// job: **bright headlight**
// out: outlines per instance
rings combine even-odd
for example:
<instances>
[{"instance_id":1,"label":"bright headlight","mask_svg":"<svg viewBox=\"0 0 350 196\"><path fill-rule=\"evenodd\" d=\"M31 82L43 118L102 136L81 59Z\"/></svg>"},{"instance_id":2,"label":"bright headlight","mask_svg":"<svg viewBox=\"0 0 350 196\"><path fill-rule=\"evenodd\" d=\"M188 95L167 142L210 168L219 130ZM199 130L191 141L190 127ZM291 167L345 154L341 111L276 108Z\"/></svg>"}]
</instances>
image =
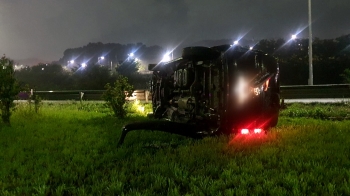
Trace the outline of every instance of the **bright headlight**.
<instances>
[{"instance_id":1,"label":"bright headlight","mask_svg":"<svg viewBox=\"0 0 350 196\"><path fill-rule=\"evenodd\" d=\"M241 76L242 77L239 77L236 84L234 88L234 93L239 103L243 103L244 101L250 97L258 96L263 93L263 92L268 90L270 77L269 79L268 77L264 82L260 82L260 84L258 85L251 86L251 82L245 78Z\"/></svg>"},{"instance_id":2,"label":"bright headlight","mask_svg":"<svg viewBox=\"0 0 350 196\"><path fill-rule=\"evenodd\" d=\"M240 77L238 80L238 81L234 90L239 102L243 102L249 95L249 90L250 92L249 86L247 82L244 78Z\"/></svg>"},{"instance_id":3,"label":"bright headlight","mask_svg":"<svg viewBox=\"0 0 350 196\"><path fill-rule=\"evenodd\" d=\"M242 78L239 78L235 91L237 92L235 93L245 93L243 92L247 91L248 87L248 83L243 79L245 78L240 77Z\"/></svg>"}]
</instances>

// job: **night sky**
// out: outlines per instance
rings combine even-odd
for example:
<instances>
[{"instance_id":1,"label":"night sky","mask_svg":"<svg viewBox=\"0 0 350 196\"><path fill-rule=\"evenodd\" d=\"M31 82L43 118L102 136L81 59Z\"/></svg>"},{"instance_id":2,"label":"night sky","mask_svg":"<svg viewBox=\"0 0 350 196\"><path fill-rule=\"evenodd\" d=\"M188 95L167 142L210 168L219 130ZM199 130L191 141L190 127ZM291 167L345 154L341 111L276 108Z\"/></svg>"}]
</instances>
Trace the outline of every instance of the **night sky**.
<instances>
[{"instance_id":1,"label":"night sky","mask_svg":"<svg viewBox=\"0 0 350 196\"><path fill-rule=\"evenodd\" d=\"M299 37L308 38L308 0L302 0L0 0L0 52L13 59L35 58L50 61L58 60L62 56L65 49L79 47L86 45L90 42L115 43L127 44L141 42L148 46L159 45L165 48L172 48L184 43L189 44L204 40L227 39L237 39L242 38L258 40L260 39L281 38L289 39L292 34L300 32ZM350 34L350 0L312 0L313 37L326 38L335 38L342 35Z\"/></svg>"}]
</instances>

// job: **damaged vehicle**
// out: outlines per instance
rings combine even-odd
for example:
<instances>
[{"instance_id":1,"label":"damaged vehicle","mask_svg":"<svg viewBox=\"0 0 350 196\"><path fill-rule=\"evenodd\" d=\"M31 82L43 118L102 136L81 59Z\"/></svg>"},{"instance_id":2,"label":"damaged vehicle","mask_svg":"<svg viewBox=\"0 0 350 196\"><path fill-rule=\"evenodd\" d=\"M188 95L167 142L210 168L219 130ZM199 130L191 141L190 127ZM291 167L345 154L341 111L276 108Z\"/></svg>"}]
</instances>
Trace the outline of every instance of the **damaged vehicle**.
<instances>
[{"instance_id":1,"label":"damaged vehicle","mask_svg":"<svg viewBox=\"0 0 350 196\"><path fill-rule=\"evenodd\" d=\"M119 144L122 144L127 133L133 130L147 130L162 131L186 136L194 138L224 134L250 134L259 133L277 125L280 106L280 91L279 68L277 60L273 57L261 51L247 49L237 45L222 45L211 47L184 47L181 57L170 61L157 64L150 64L148 69L153 72L151 84L153 114L150 117L160 120L127 124L123 129Z\"/></svg>"}]
</instances>

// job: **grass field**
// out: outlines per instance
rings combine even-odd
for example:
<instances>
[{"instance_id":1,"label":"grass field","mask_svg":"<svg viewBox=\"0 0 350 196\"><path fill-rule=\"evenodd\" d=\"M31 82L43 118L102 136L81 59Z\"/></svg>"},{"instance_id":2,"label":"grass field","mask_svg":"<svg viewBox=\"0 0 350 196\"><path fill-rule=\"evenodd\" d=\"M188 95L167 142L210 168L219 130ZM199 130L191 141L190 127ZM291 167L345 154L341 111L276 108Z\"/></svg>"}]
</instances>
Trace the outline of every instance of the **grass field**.
<instances>
[{"instance_id":1,"label":"grass field","mask_svg":"<svg viewBox=\"0 0 350 196\"><path fill-rule=\"evenodd\" d=\"M167 133L140 131L131 132L126 138L125 142L120 148L116 147L123 125L129 122L148 120L143 116L132 114L124 120L114 118L109 111L100 104L84 104L83 108L79 103L72 102L72 104L45 104L37 114L24 105L20 105L11 118L11 128L0 124L0 195L196 195L350 195L350 120L324 120L347 118L350 106L346 103L335 105L289 105L282 113L277 127L269 130L267 134L209 138L195 140Z\"/></svg>"}]
</instances>

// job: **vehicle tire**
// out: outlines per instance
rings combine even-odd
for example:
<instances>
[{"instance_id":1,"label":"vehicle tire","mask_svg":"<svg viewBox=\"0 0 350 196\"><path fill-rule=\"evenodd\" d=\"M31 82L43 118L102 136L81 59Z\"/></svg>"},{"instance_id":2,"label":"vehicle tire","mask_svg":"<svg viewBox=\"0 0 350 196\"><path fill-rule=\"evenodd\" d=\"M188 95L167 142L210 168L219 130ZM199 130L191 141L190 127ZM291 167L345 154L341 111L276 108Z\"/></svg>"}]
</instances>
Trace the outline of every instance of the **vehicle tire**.
<instances>
[{"instance_id":1,"label":"vehicle tire","mask_svg":"<svg viewBox=\"0 0 350 196\"><path fill-rule=\"evenodd\" d=\"M216 50L206 47L196 46L198 47L187 47L183 49L182 56L183 59L198 60L209 60L218 58L220 56L220 52L219 52Z\"/></svg>"}]
</instances>

